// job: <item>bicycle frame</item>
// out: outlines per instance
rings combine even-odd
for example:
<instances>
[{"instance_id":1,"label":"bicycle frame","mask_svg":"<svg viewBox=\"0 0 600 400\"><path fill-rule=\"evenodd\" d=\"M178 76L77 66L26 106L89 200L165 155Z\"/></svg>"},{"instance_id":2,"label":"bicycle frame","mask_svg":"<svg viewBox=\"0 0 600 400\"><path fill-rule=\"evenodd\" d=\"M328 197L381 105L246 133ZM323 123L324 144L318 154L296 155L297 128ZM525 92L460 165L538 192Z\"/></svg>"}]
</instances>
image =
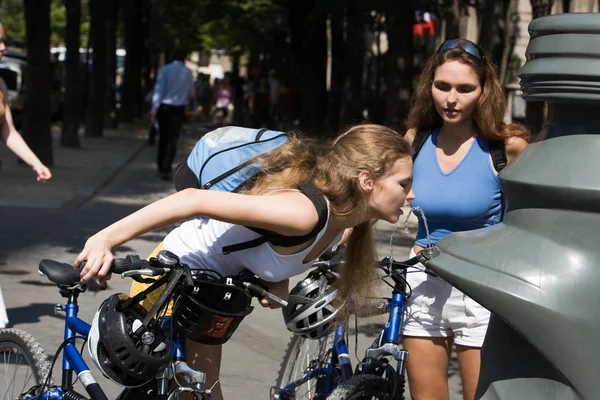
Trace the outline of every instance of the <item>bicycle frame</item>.
<instances>
[{"instance_id":1,"label":"bicycle frame","mask_svg":"<svg viewBox=\"0 0 600 400\"><path fill-rule=\"evenodd\" d=\"M408 356L408 352L399 347L401 330L406 299L404 294L405 282L401 279L394 279L395 284L392 298L388 300L388 304L386 310L389 314L387 323L380 335L378 347L372 346L366 350L364 359L361 364L362 368L357 373L368 372L369 367L373 367L377 361L386 356L392 356L398 363L396 374L404 376ZM335 330L331 361L327 366L306 371L303 377L286 385L277 393L278 399L286 399L293 394L296 388L314 378L317 379L317 392L313 399L326 399L335 388L336 384L335 380L338 369L343 381L354 374L345 338L346 332L346 327L343 323Z\"/></svg>"},{"instance_id":2,"label":"bicycle frame","mask_svg":"<svg viewBox=\"0 0 600 400\"><path fill-rule=\"evenodd\" d=\"M74 339L78 334L87 340L91 327L89 324L78 318L79 305L77 304L78 294L75 290L70 292L66 306L56 306L55 311L66 311L64 335L64 339L67 344L64 347L62 365L62 379L61 386L45 392L32 398L32 400L48 400L61 399L66 392L73 389L73 372L75 372L81 381L92 400L107 400L107 398L75 346Z\"/></svg>"},{"instance_id":3,"label":"bicycle frame","mask_svg":"<svg viewBox=\"0 0 600 400\"><path fill-rule=\"evenodd\" d=\"M87 339L91 329L90 325L78 317L79 308L77 301L79 293L72 290L65 306L56 306L56 311L66 311L64 339L67 344L64 347L62 365L62 379L60 387L56 387L32 398L32 400L60 400L69 391L73 389L73 372L75 372L92 400L109 400L102 390L74 344L75 336L80 336ZM182 374L190 378L195 390L202 390L205 376L203 372L192 370L185 362L185 340L174 335L173 340L173 359L172 368L165 368L161 376L157 377L158 387L158 395L168 395L169 381L175 374ZM161 318L162 325L166 327L170 326L170 318Z\"/></svg>"}]
</instances>

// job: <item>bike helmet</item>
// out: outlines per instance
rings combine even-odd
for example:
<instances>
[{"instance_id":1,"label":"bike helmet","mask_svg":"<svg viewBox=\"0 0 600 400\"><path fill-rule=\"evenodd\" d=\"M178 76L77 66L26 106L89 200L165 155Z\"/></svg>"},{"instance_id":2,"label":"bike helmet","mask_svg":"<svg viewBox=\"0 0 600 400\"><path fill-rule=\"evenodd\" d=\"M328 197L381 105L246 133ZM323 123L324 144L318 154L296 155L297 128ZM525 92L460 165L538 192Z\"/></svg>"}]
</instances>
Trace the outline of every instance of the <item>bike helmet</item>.
<instances>
[{"instance_id":1,"label":"bike helmet","mask_svg":"<svg viewBox=\"0 0 600 400\"><path fill-rule=\"evenodd\" d=\"M335 326L335 318L338 311L331 303L335 298L337 294L337 290L333 285L337 277L330 271L322 272L311 272L305 279L301 281L291 290L288 301L288 305L283 308L282 312L287 329L296 335L311 339L318 339L323 337L333 330Z\"/></svg>"},{"instance_id":2,"label":"bike helmet","mask_svg":"<svg viewBox=\"0 0 600 400\"><path fill-rule=\"evenodd\" d=\"M123 303L130 298L124 294L113 294L102 303L95 316L89 334L88 349L92 359L98 368L107 378L120 385L128 387L135 387L143 385L155 377L161 368L170 362L172 358L172 346L170 340L161 331L157 320L153 319L146 328L141 324L147 312L143 307L136 303L122 310Z\"/></svg>"}]
</instances>

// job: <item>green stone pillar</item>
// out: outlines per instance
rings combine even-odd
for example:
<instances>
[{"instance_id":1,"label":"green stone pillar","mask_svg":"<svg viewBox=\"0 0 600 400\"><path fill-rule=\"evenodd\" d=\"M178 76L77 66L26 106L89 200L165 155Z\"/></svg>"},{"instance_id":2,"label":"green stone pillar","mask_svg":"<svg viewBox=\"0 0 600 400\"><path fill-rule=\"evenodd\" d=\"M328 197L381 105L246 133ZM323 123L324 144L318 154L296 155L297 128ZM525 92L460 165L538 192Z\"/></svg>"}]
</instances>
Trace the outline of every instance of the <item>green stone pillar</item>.
<instances>
[{"instance_id":1,"label":"green stone pillar","mask_svg":"<svg viewBox=\"0 0 600 400\"><path fill-rule=\"evenodd\" d=\"M494 313L482 351L482 365L477 394L477 399L496 400L600 399L600 14L578 14L574 13L549 16L533 20L529 27L531 39L527 49L527 61L519 73L526 100L545 101L549 107L549 129L545 140L529 145L499 176L508 204L506 220L503 224L476 231L453 234L438 243L439 253L427 263L440 276Z\"/></svg>"}]
</instances>

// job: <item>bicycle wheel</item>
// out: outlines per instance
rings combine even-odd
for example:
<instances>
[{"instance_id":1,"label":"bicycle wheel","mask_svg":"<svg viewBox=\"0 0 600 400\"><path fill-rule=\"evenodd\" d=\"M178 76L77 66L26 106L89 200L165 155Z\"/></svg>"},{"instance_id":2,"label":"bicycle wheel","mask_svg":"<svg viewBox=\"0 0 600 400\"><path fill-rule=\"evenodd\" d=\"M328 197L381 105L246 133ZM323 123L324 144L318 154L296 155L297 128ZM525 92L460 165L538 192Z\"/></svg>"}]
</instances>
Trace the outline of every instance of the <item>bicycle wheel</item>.
<instances>
[{"instance_id":1,"label":"bicycle wheel","mask_svg":"<svg viewBox=\"0 0 600 400\"><path fill-rule=\"evenodd\" d=\"M361 375L355 375L343 381L332 393L328 398L328 400L392 400L391 387L388 381L376 375L366 374Z\"/></svg>"},{"instance_id":2,"label":"bicycle wheel","mask_svg":"<svg viewBox=\"0 0 600 400\"><path fill-rule=\"evenodd\" d=\"M17 329L0 329L0 399L28 399L40 393L41 386L50 370L50 364L43 349L34 337L25 331Z\"/></svg>"},{"instance_id":3,"label":"bicycle wheel","mask_svg":"<svg viewBox=\"0 0 600 400\"><path fill-rule=\"evenodd\" d=\"M334 334L332 333L318 340L307 339L299 336L292 337L285 354L282 362L276 383L276 388L280 389L292 382L303 377L305 372L309 367L318 368L327 366L331 358ZM317 386L317 379L312 379L295 389L295 396L291 398L298 400L305 399L313 399Z\"/></svg>"}]
</instances>

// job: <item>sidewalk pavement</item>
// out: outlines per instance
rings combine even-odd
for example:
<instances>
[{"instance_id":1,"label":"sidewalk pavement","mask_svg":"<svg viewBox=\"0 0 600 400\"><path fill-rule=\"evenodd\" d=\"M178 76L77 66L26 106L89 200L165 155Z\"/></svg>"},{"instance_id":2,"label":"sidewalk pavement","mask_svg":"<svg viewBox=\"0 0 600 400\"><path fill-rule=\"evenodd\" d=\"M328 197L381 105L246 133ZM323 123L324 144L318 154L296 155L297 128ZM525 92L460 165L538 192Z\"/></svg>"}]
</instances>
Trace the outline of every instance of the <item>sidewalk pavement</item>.
<instances>
[{"instance_id":1,"label":"sidewalk pavement","mask_svg":"<svg viewBox=\"0 0 600 400\"><path fill-rule=\"evenodd\" d=\"M71 210L78 209L110 182L112 178L138 154L147 144L148 131L150 124L146 119L139 119L129 123L121 123L118 129L105 129L103 137L92 137L80 136L81 148L65 148L60 145L60 125L52 126L54 165L50 167L53 176L50 182L43 184L36 181L35 175L27 165L17 163L17 158L6 148L0 148L0 159L4 160L0 172L0 186L2 190L0 197L0 207L24 207ZM388 239L393 228L390 224L379 222L377 225L379 233L375 239ZM412 232L416 225L416 218L412 215L408 222ZM404 217L401 217L397 233L404 230ZM192 150L185 143L180 150L184 152ZM185 125L181 136L186 136L185 128L191 125ZM208 125L199 128L209 130ZM409 208L404 208L405 216Z\"/></svg>"},{"instance_id":2,"label":"sidewalk pavement","mask_svg":"<svg viewBox=\"0 0 600 400\"><path fill-rule=\"evenodd\" d=\"M12 206L57 209L76 209L80 207L103 187L129 162L143 149L147 142L149 122L144 119L128 123L121 123L119 129L105 129L103 137L80 137L81 148L65 148L60 145L60 125L52 126L54 165L49 167L53 176L49 183L43 184L36 181L35 175L27 165L17 164L17 158L6 148L1 149L0 158L4 161L0 173L0 183L2 190L0 197L0 206Z\"/></svg>"}]
</instances>

